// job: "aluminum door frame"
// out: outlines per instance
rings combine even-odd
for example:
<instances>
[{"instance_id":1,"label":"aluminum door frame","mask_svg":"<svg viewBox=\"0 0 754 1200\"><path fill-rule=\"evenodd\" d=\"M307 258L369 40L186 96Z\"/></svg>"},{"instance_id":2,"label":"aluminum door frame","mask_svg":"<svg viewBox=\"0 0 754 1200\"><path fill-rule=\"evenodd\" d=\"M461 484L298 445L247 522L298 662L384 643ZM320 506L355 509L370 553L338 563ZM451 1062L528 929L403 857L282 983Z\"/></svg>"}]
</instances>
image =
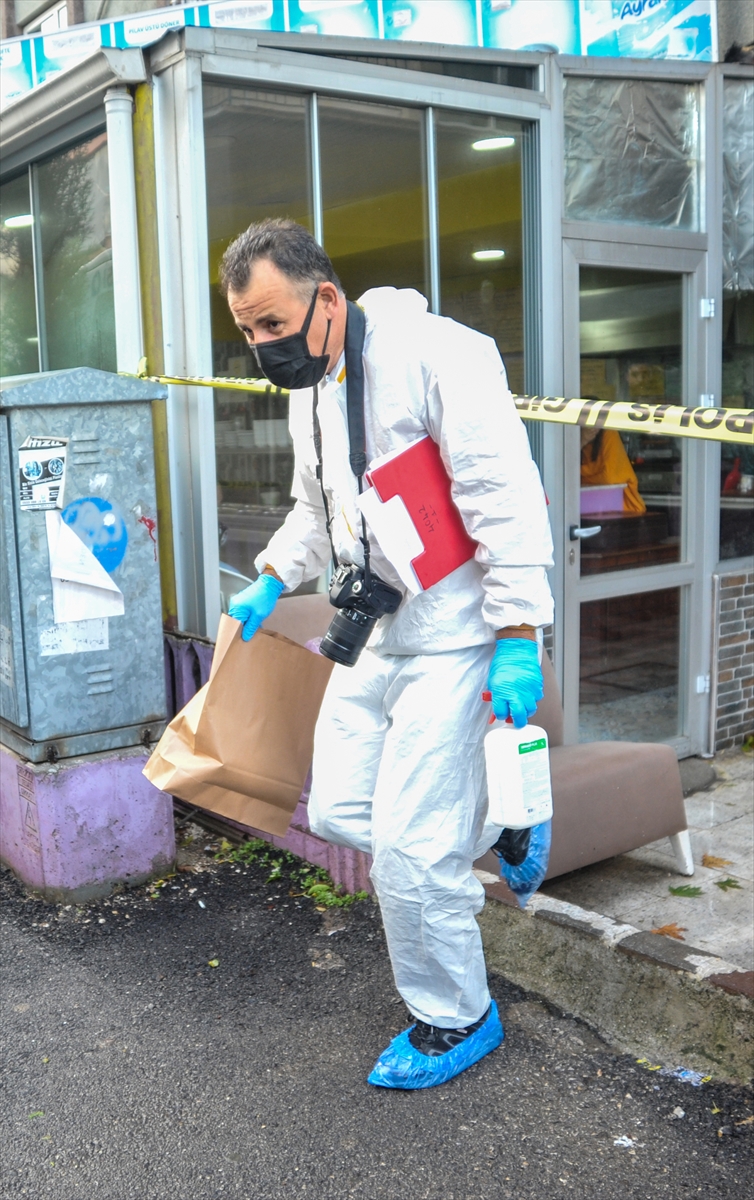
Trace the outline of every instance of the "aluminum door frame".
<instances>
[{"instance_id":1,"label":"aluminum door frame","mask_svg":"<svg viewBox=\"0 0 754 1200\"><path fill-rule=\"evenodd\" d=\"M716 554L716 518L719 488L719 448L714 444L687 438L683 444L683 477L681 555L680 562L607 573L580 578L580 543L569 541L568 526L580 523L579 482L580 448L577 429L566 429L564 438L562 510L554 524L556 554L563 564L562 591L556 645L562 676L566 743L578 743L580 640L580 603L675 587L682 588L679 678L679 735L669 740L680 758L705 751L710 697L702 682L709 675L711 646L711 593L705 582L711 577ZM678 232L620 228L620 240L607 241L568 237L563 243L564 394L578 396L580 385L579 268L583 265L678 273L683 276L682 376L684 405L699 405L715 368L708 328L701 315L701 300L708 295L708 258L703 235L685 235L686 246L680 245Z\"/></svg>"}]
</instances>

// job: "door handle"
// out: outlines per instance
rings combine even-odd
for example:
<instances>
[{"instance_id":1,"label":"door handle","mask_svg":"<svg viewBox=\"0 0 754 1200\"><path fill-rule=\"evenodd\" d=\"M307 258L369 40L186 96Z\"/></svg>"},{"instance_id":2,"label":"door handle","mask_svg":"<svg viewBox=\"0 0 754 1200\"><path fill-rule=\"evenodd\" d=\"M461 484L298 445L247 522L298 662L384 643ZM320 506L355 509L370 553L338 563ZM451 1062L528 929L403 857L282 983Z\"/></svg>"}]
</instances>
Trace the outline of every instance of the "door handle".
<instances>
[{"instance_id":1,"label":"door handle","mask_svg":"<svg viewBox=\"0 0 754 1200\"><path fill-rule=\"evenodd\" d=\"M601 525L588 526L584 527L575 525L571 525L569 529L569 536L571 541L575 541L587 539L595 536L600 533L602 529Z\"/></svg>"}]
</instances>

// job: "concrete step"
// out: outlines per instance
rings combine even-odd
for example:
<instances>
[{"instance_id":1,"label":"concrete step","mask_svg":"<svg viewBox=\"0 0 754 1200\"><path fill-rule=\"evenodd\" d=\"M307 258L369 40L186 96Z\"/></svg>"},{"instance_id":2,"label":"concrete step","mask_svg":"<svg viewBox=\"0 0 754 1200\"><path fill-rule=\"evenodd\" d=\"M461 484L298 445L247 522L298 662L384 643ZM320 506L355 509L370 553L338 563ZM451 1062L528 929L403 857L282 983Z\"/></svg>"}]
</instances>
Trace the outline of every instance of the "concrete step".
<instances>
[{"instance_id":1,"label":"concrete step","mask_svg":"<svg viewBox=\"0 0 754 1200\"><path fill-rule=\"evenodd\" d=\"M754 1061L754 973L667 936L644 931L539 892L522 911L512 904L506 887L486 872L478 872L489 898L479 918L488 966L524 988L539 994L569 1013L585 1020L617 1049L662 1066L681 1066L731 1082L750 1083Z\"/></svg>"}]
</instances>

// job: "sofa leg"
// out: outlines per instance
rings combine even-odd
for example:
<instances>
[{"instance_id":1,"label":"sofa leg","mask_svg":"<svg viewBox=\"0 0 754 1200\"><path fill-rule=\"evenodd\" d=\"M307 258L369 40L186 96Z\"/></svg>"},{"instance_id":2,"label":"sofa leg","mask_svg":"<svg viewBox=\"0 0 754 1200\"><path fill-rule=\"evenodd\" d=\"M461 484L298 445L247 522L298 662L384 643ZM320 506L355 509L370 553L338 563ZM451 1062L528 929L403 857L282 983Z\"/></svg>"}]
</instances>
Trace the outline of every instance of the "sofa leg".
<instances>
[{"instance_id":1,"label":"sofa leg","mask_svg":"<svg viewBox=\"0 0 754 1200\"><path fill-rule=\"evenodd\" d=\"M689 831L686 829L669 837L676 861L678 873L683 875L690 876L694 874L694 868Z\"/></svg>"}]
</instances>

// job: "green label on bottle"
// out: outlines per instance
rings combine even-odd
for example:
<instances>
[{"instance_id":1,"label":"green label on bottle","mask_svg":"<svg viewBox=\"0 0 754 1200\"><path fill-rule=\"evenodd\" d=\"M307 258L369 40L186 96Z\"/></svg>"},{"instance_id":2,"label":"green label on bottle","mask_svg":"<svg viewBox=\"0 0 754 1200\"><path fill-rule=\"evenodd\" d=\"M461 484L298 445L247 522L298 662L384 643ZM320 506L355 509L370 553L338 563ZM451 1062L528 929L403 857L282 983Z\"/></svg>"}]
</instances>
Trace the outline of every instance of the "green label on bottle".
<instances>
[{"instance_id":1,"label":"green label on bottle","mask_svg":"<svg viewBox=\"0 0 754 1200\"><path fill-rule=\"evenodd\" d=\"M545 750L547 745L545 737L528 742L520 743L518 749L519 754L523 754L538 750Z\"/></svg>"}]
</instances>

